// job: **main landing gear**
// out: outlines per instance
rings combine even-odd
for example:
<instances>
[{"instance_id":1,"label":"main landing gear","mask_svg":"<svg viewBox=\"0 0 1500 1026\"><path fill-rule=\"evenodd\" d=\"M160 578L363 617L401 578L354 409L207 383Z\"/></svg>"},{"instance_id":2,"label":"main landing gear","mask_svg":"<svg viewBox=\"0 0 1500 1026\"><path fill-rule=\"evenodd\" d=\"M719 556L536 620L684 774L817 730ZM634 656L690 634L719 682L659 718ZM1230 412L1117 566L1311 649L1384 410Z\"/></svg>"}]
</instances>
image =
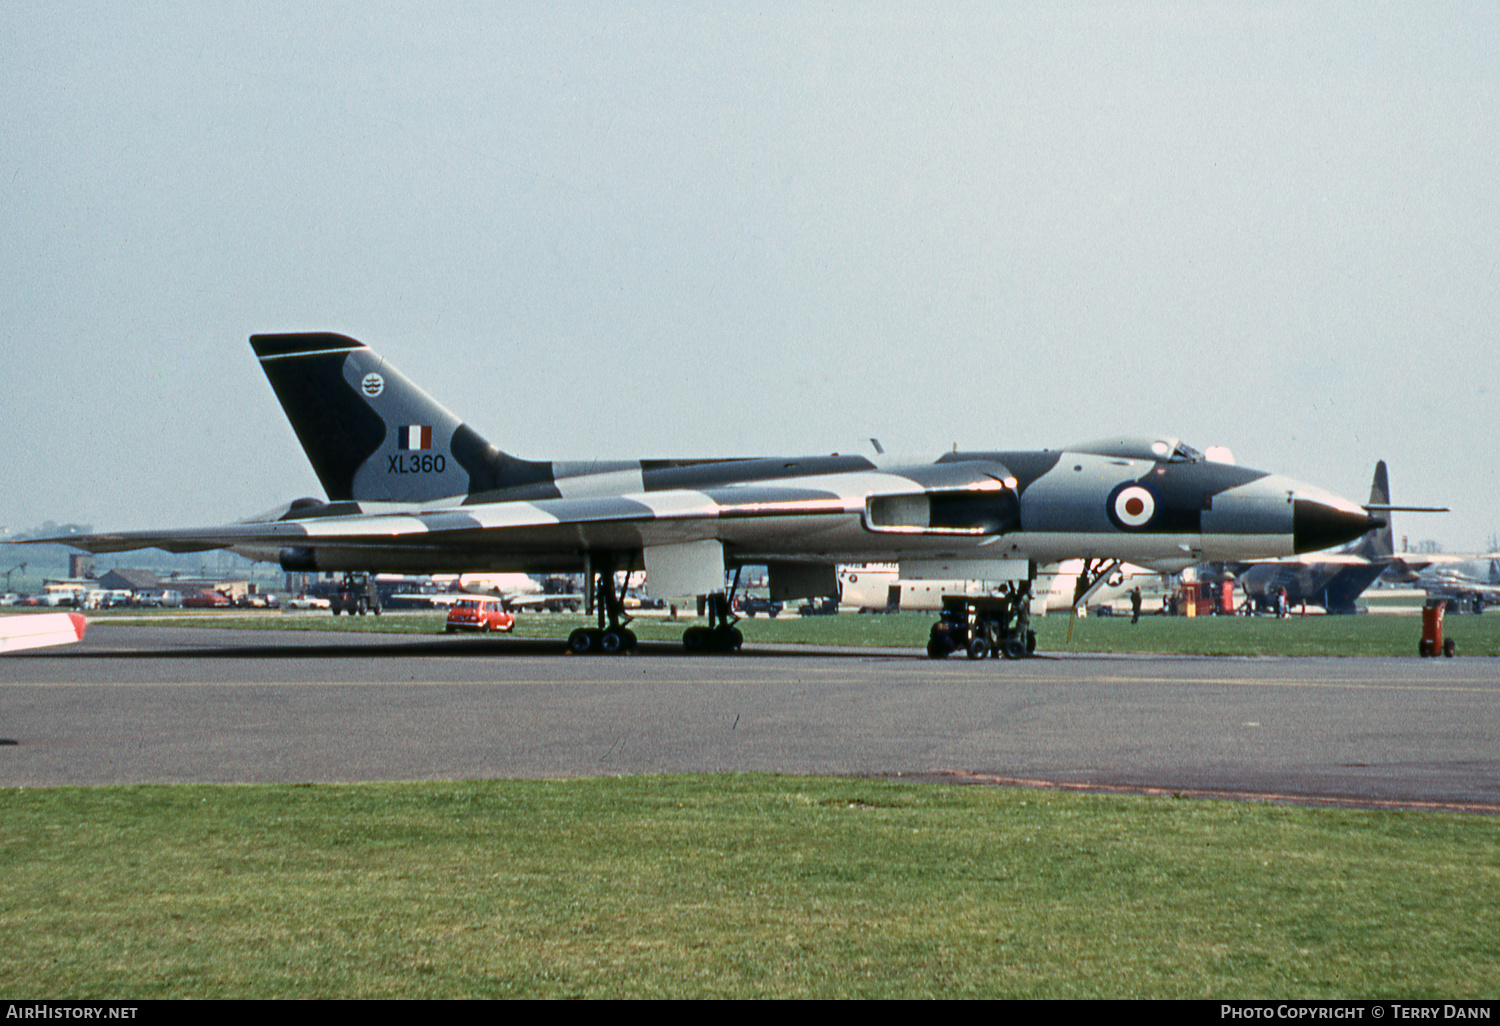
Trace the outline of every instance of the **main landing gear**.
<instances>
[{"instance_id":1,"label":"main landing gear","mask_svg":"<svg viewBox=\"0 0 1500 1026\"><path fill-rule=\"evenodd\" d=\"M628 583L630 566L617 594L614 585L614 570L594 571L591 566L586 572L598 617L598 627L576 629L568 636L567 647L572 654L626 654L637 648L637 636L626 625L631 620L624 610L624 592ZM684 649L693 654L739 652L744 640L742 632L734 624L740 619L733 611L733 597L738 587L740 572L737 568L732 585L727 591L708 595L706 601L708 625L687 627L682 638ZM606 565L613 566L606 557Z\"/></svg>"},{"instance_id":2,"label":"main landing gear","mask_svg":"<svg viewBox=\"0 0 1500 1026\"><path fill-rule=\"evenodd\" d=\"M1029 628L1029 609L1031 597L1030 580L1004 585L1000 595L981 597L958 595L943 595L941 617L931 630L926 652L931 659L943 659L955 651L964 651L970 659L994 658L1021 659L1033 654L1036 643L1035 631Z\"/></svg>"},{"instance_id":3,"label":"main landing gear","mask_svg":"<svg viewBox=\"0 0 1500 1026\"><path fill-rule=\"evenodd\" d=\"M567 642L569 652L580 655L591 654L621 655L636 650L637 637L626 625L630 619L624 611L623 595L629 580L630 572L628 567L618 594L614 591L614 570L596 572L590 569L588 575L591 579L586 585L597 597L598 628L578 628L571 633Z\"/></svg>"},{"instance_id":4,"label":"main landing gear","mask_svg":"<svg viewBox=\"0 0 1500 1026\"><path fill-rule=\"evenodd\" d=\"M733 613L731 596L733 592L733 587L729 594L717 593L707 596L707 610L709 625L688 627L684 632L682 640L684 649L693 654L713 652L734 653L740 650L744 639L741 631L732 625L740 618ZM737 569L735 582L737 588L739 574Z\"/></svg>"}]
</instances>

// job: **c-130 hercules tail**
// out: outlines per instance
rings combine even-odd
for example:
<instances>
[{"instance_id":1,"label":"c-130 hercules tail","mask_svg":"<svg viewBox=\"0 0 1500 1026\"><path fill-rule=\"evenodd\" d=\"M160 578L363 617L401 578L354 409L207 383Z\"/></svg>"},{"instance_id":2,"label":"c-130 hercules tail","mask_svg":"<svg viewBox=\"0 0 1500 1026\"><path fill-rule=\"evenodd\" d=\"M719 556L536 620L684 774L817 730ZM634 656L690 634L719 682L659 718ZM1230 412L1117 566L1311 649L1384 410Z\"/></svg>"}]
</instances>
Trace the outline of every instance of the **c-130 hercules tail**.
<instances>
[{"instance_id":1,"label":"c-130 hercules tail","mask_svg":"<svg viewBox=\"0 0 1500 1026\"><path fill-rule=\"evenodd\" d=\"M252 347L327 493L328 501L301 499L271 515L217 527L103 534L57 539L97 553L151 547L177 552L226 549L293 570L415 572L584 572L599 600L599 628L573 632L573 651L626 651L635 643L612 585L616 571L645 569L653 597L708 596L709 626L687 629L686 647L732 651L741 644L724 575L745 565L766 565L776 599L834 594L839 563L900 562L902 577L1013 581L1017 613L1008 629L1025 637L1024 606L1037 565L1073 558L1128 562L1170 572L1201 561L1269 558L1322 549L1357 538L1380 522L1356 503L1285 477L1210 460L1173 438L1120 437L1052 450L949 451L930 462L896 464L884 454L548 463L521 459L498 450L361 343L337 334L252 335Z\"/></svg>"}]
</instances>

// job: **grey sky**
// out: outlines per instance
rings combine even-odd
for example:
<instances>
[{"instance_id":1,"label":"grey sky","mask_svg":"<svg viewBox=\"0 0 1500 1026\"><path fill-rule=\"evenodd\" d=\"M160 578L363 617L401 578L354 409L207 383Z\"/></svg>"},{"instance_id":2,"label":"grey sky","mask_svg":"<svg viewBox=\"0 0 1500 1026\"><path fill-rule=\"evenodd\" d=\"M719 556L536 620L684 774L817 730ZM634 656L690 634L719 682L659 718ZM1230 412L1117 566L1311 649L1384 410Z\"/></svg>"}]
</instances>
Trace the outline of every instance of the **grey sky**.
<instances>
[{"instance_id":1,"label":"grey sky","mask_svg":"<svg viewBox=\"0 0 1500 1026\"><path fill-rule=\"evenodd\" d=\"M1396 501L1450 503L1450 516L1398 517L1397 533L1477 549L1500 527L1500 379L1500 6L1481 4L743 4L161 3L0 5L0 350L8 372L3 526L77 519L101 529L219 523L320 489L246 344L252 332L331 329L366 341L501 448L532 459L855 451L877 435L889 450L1053 446L1117 432L1164 431L1363 500L1375 459L1388 459Z\"/></svg>"}]
</instances>

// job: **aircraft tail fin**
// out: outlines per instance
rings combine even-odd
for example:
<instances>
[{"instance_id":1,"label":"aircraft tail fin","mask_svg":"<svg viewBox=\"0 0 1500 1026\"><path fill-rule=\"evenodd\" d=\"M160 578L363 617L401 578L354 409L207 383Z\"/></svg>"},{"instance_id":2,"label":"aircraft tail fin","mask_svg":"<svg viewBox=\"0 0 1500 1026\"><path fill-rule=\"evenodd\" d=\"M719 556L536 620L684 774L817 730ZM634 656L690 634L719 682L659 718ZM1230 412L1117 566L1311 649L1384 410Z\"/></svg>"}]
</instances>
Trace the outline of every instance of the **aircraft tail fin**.
<instances>
[{"instance_id":1,"label":"aircraft tail fin","mask_svg":"<svg viewBox=\"0 0 1500 1026\"><path fill-rule=\"evenodd\" d=\"M1384 525L1372 530L1354 544L1353 548L1358 554L1371 559L1387 558L1394 555L1393 533L1390 513L1383 513ZM1372 480L1369 503L1370 507L1388 507L1391 502L1386 462L1382 460L1377 462Z\"/></svg>"},{"instance_id":2,"label":"aircraft tail fin","mask_svg":"<svg viewBox=\"0 0 1500 1026\"><path fill-rule=\"evenodd\" d=\"M255 334L249 341L330 501L423 502L553 479L550 464L522 462L499 451L362 343L333 333Z\"/></svg>"}]
</instances>

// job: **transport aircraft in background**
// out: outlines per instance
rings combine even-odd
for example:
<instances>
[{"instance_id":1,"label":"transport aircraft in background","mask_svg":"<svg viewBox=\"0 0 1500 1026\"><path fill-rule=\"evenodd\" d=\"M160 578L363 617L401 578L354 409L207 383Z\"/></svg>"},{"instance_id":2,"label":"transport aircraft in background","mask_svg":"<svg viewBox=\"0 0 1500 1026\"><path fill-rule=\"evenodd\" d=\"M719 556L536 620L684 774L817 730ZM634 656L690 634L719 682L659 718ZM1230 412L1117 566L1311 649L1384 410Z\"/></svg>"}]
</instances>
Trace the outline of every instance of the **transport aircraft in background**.
<instances>
[{"instance_id":1,"label":"transport aircraft in background","mask_svg":"<svg viewBox=\"0 0 1500 1026\"><path fill-rule=\"evenodd\" d=\"M840 603L866 611L940 611L944 594L998 595L1000 582L973 580L901 579L899 563L840 566L838 574ZM1160 577L1156 572L1115 561L1074 559L1039 567L1031 587L1031 615L1070 611L1085 603L1110 601L1124 595L1139 576Z\"/></svg>"},{"instance_id":2,"label":"transport aircraft in background","mask_svg":"<svg viewBox=\"0 0 1500 1026\"><path fill-rule=\"evenodd\" d=\"M1338 550L1295 554L1268 561L1211 564L1199 569L1199 580L1232 579L1238 583L1253 608L1272 611L1281 591L1286 591L1288 606L1315 606L1336 614L1357 613L1356 601L1378 578L1413 581L1419 572L1447 557L1395 553L1389 514L1393 511L1424 512L1447 512L1446 508L1391 505L1387 465L1380 460L1375 467L1367 510L1381 512L1385 522L1371 528L1361 538Z\"/></svg>"}]
</instances>

